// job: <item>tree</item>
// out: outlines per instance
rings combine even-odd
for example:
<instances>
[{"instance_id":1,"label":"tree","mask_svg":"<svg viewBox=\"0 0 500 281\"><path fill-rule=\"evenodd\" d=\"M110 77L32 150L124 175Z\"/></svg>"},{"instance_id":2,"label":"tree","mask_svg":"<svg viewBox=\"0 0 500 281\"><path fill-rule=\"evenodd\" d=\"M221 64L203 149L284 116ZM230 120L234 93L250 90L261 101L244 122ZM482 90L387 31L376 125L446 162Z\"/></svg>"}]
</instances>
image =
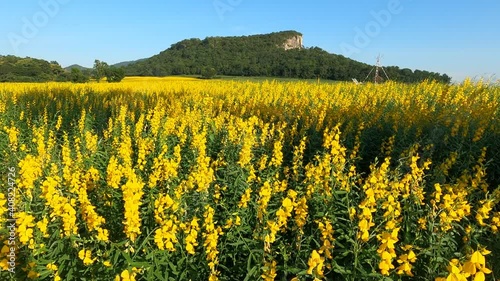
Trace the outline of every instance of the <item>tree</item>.
<instances>
[{"instance_id":1,"label":"tree","mask_svg":"<svg viewBox=\"0 0 500 281\"><path fill-rule=\"evenodd\" d=\"M108 83L119 82L125 77L125 72L123 68L120 68L112 66L107 68L105 73L107 78Z\"/></svg>"},{"instance_id":2,"label":"tree","mask_svg":"<svg viewBox=\"0 0 500 281\"><path fill-rule=\"evenodd\" d=\"M101 79L106 76L106 72L109 67L107 63L96 59L94 63L93 71L93 75L94 79L98 82L100 82Z\"/></svg>"},{"instance_id":3,"label":"tree","mask_svg":"<svg viewBox=\"0 0 500 281\"><path fill-rule=\"evenodd\" d=\"M216 71L215 68L211 67L204 67L201 72L202 78L207 79L211 79L216 75Z\"/></svg>"},{"instance_id":4,"label":"tree","mask_svg":"<svg viewBox=\"0 0 500 281\"><path fill-rule=\"evenodd\" d=\"M70 82L71 81L75 83L83 83L88 82L89 78L89 77L84 74L83 74L81 70L77 68L71 68L70 78Z\"/></svg>"},{"instance_id":5,"label":"tree","mask_svg":"<svg viewBox=\"0 0 500 281\"><path fill-rule=\"evenodd\" d=\"M96 59L94 65L93 72L93 76L96 80L99 83L102 78L106 77L108 82L112 83L115 82L120 82L125 76L125 72L123 68L113 67L115 66L109 66L106 62L100 61Z\"/></svg>"},{"instance_id":6,"label":"tree","mask_svg":"<svg viewBox=\"0 0 500 281\"><path fill-rule=\"evenodd\" d=\"M60 65L57 61L51 61L50 64L51 73L56 76L57 76L61 75L64 71Z\"/></svg>"}]
</instances>

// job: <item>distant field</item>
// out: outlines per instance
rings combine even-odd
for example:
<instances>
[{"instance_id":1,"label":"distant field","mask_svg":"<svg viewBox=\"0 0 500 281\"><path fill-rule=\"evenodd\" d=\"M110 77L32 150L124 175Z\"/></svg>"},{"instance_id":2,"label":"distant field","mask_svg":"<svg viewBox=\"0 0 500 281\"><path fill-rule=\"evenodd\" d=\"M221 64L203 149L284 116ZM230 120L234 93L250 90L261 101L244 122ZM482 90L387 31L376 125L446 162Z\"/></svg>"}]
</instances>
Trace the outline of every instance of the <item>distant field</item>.
<instances>
[{"instance_id":1,"label":"distant field","mask_svg":"<svg viewBox=\"0 0 500 281\"><path fill-rule=\"evenodd\" d=\"M338 81L323 79L304 79L292 78L270 77L262 77L230 76L217 76L214 78L208 80L215 80L213 81L222 80L239 81L243 82L246 81L253 82L274 81L287 82L306 81L311 83L315 83L319 82L324 83L341 83ZM194 75L188 75L184 76L178 76L156 77L146 77L132 76L126 77L123 81L158 81L187 80L207 80L205 79L201 79L200 76Z\"/></svg>"},{"instance_id":2,"label":"distant field","mask_svg":"<svg viewBox=\"0 0 500 281\"><path fill-rule=\"evenodd\" d=\"M127 76L121 81L124 82L152 82L173 81L189 81L198 80L200 79L194 76L176 76L156 77L151 77L131 76Z\"/></svg>"},{"instance_id":3,"label":"distant field","mask_svg":"<svg viewBox=\"0 0 500 281\"><path fill-rule=\"evenodd\" d=\"M277 81L286 82L305 81L313 83L321 82L326 83L338 83L339 81L330 80L324 79L306 79L292 78L270 77L254 77L234 76L217 76L216 79L224 80L245 81L256 82L269 81L273 81L273 80Z\"/></svg>"},{"instance_id":4,"label":"distant field","mask_svg":"<svg viewBox=\"0 0 500 281\"><path fill-rule=\"evenodd\" d=\"M410 278L421 280L493 280L500 276L500 124L500 88L467 81L457 86L428 82L410 85L390 82L380 85L259 78L224 77L211 80L176 76L160 78L126 77L121 83L0 83L0 240L5 242L0 252L0 280L254 280L406 280Z\"/></svg>"}]
</instances>

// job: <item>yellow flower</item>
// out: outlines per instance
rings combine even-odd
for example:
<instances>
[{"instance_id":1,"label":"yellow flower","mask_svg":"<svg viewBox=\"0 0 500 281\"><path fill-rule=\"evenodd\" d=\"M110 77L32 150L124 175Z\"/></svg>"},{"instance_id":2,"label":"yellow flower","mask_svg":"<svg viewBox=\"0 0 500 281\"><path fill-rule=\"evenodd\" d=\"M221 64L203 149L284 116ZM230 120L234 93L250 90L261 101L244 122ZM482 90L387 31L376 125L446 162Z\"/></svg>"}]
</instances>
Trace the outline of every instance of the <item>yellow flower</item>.
<instances>
[{"instance_id":1,"label":"yellow flower","mask_svg":"<svg viewBox=\"0 0 500 281\"><path fill-rule=\"evenodd\" d=\"M36 224L37 228L42 232L44 238L50 237L49 236L47 232L48 219L46 217L42 220L37 222Z\"/></svg>"},{"instance_id":2,"label":"yellow flower","mask_svg":"<svg viewBox=\"0 0 500 281\"><path fill-rule=\"evenodd\" d=\"M362 238L360 239L365 242L368 241L369 237L369 231L370 227L375 225L374 223L370 221L370 222L366 219L362 219L358 224L359 229L360 233L358 233L358 238Z\"/></svg>"},{"instance_id":3,"label":"yellow flower","mask_svg":"<svg viewBox=\"0 0 500 281\"><path fill-rule=\"evenodd\" d=\"M465 262L464 266L463 267L464 272L465 272L473 276L474 276L474 280L476 280L483 281L485 278L485 274L490 274L492 271L486 267L485 263L487 263L483 254L484 253L488 254L490 252L486 250L482 253L480 252L482 251L475 251L472 255L469 261Z\"/></svg>"},{"instance_id":4,"label":"yellow flower","mask_svg":"<svg viewBox=\"0 0 500 281\"><path fill-rule=\"evenodd\" d=\"M480 202L481 206L478 210L476 216L477 222L478 220L479 225L484 226L486 226L486 222L485 224L483 220L489 218L489 212L492 210L493 206L492 207L493 202L490 200L481 200Z\"/></svg>"},{"instance_id":5,"label":"yellow flower","mask_svg":"<svg viewBox=\"0 0 500 281\"><path fill-rule=\"evenodd\" d=\"M456 259L452 259L449 263L448 270L449 274L446 280L461 281L466 281L470 274L462 270L462 266L458 260Z\"/></svg>"},{"instance_id":6,"label":"yellow flower","mask_svg":"<svg viewBox=\"0 0 500 281\"><path fill-rule=\"evenodd\" d=\"M331 250L335 247L333 245L335 238L334 240L333 234L334 230L332 225L328 218L325 217L321 220L315 221L318 223L318 227L321 232L321 240L323 243L319 251L318 251L320 254L324 254L326 258L331 259L333 258L331 254Z\"/></svg>"},{"instance_id":7,"label":"yellow flower","mask_svg":"<svg viewBox=\"0 0 500 281\"><path fill-rule=\"evenodd\" d=\"M272 195L272 188L269 182L267 180L260 189L259 192L259 198L258 202L259 206L258 213L257 215L260 221L262 219L263 215L267 213L266 209Z\"/></svg>"},{"instance_id":8,"label":"yellow flower","mask_svg":"<svg viewBox=\"0 0 500 281\"><path fill-rule=\"evenodd\" d=\"M276 270L276 261L274 260L271 262L266 262L264 266L264 273L260 276L266 281L273 281L277 275Z\"/></svg>"},{"instance_id":9,"label":"yellow flower","mask_svg":"<svg viewBox=\"0 0 500 281\"><path fill-rule=\"evenodd\" d=\"M198 222L198 217L197 219L196 217L192 219L191 223L189 223L189 227L184 232L188 234L185 239L186 247L186 251L190 254L194 255L195 253L195 248L198 244L197 240L199 227Z\"/></svg>"},{"instance_id":10,"label":"yellow flower","mask_svg":"<svg viewBox=\"0 0 500 281\"><path fill-rule=\"evenodd\" d=\"M125 226L124 232L133 243L136 240L137 236L141 234L141 223L140 214L141 198L144 193L142 189L144 185L137 175L133 171L129 171L129 175L130 177L126 184L122 186L124 205L125 215L124 213L125 219L123 223Z\"/></svg>"},{"instance_id":11,"label":"yellow flower","mask_svg":"<svg viewBox=\"0 0 500 281\"><path fill-rule=\"evenodd\" d=\"M35 225L34 220L34 216L30 215L29 215L25 212L21 212L16 214L17 216L17 222L16 220L17 225L18 225L16 230L18 233L19 237L19 241L23 244L29 244L29 247L32 248L34 247L33 232L33 228Z\"/></svg>"},{"instance_id":12,"label":"yellow flower","mask_svg":"<svg viewBox=\"0 0 500 281\"><path fill-rule=\"evenodd\" d=\"M238 207L241 208L247 208L249 200L251 199L251 194L252 190L251 188L247 188L241 198L239 204L238 202Z\"/></svg>"},{"instance_id":13,"label":"yellow flower","mask_svg":"<svg viewBox=\"0 0 500 281\"><path fill-rule=\"evenodd\" d=\"M137 280L135 278L136 274L133 269L130 273L128 269L124 270L123 270L119 277L118 274L115 278L115 280L120 281L120 277L121 277L121 281L133 281Z\"/></svg>"},{"instance_id":14,"label":"yellow flower","mask_svg":"<svg viewBox=\"0 0 500 281\"><path fill-rule=\"evenodd\" d=\"M58 269L57 265L54 264L54 263L50 263L46 265L46 268L52 271L57 271Z\"/></svg>"},{"instance_id":15,"label":"yellow flower","mask_svg":"<svg viewBox=\"0 0 500 281\"><path fill-rule=\"evenodd\" d=\"M217 248L218 240L219 236L223 233L221 228L219 227L216 228L214 223L213 218L215 211L210 205L206 205L204 215L204 224L205 232L201 235L205 238L203 245L205 247L206 259L212 275L214 275L213 278L217 278L217 273L215 267L218 263L218 256L217 256L219 252Z\"/></svg>"},{"instance_id":16,"label":"yellow flower","mask_svg":"<svg viewBox=\"0 0 500 281\"><path fill-rule=\"evenodd\" d=\"M217 276L217 273L215 272L211 272L209 277L209 281L217 281L219 280Z\"/></svg>"},{"instance_id":17,"label":"yellow flower","mask_svg":"<svg viewBox=\"0 0 500 281\"><path fill-rule=\"evenodd\" d=\"M19 172L18 187L22 189L23 187L26 191L28 197L32 197L31 191L32 191L35 182L42 174L42 170L43 166L39 158L32 155L28 155L18 163L19 168Z\"/></svg>"},{"instance_id":18,"label":"yellow flower","mask_svg":"<svg viewBox=\"0 0 500 281\"><path fill-rule=\"evenodd\" d=\"M101 241L105 242L109 241L109 233L107 229L103 229L99 227L98 229L97 227L98 236L97 234L97 239Z\"/></svg>"},{"instance_id":19,"label":"yellow flower","mask_svg":"<svg viewBox=\"0 0 500 281\"><path fill-rule=\"evenodd\" d=\"M4 126L4 129L7 133L9 140L9 146L11 147L12 151L17 151L18 141L18 140L20 133L19 129L18 129L15 127L10 127Z\"/></svg>"},{"instance_id":20,"label":"yellow flower","mask_svg":"<svg viewBox=\"0 0 500 281\"><path fill-rule=\"evenodd\" d=\"M228 229L232 227L233 223L233 219L231 218L229 218L226 222L226 224L224 226L225 229Z\"/></svg>"},{"instance_id":21,"label":"yellow flower","mask_svg":"<svg viewBox=\"0 0 500 281\"><path fill-rule=\"evenodd\" d=\"M270 163L272 166L279 167L281 166L283 159L283 151L282 153L283 145L282 147L283 134L284 133L280 132L280 136L278 140L274 142L273 154L272 156L271 163Z\"/></svg>"},{"instance_id":22,"label":"yellow flower","mask_svg":"<svg viewBox=\"0 0 500 281\"><path fill-rule=\"evenodd\" d=\"M309 259L308 262L309 267L307 271L307 274L311 275L313 274L313 270L316 269L315 274L316 274L321 277L323 276L323 266L324 260L319 254L316 250L313 250Z\"/></svg>"},{"instance_id":23,"label":"yellow flower","mask_svg":"<svg viewBox=\"0 0 500 281\"><path fill-rule=\"evenodd\" d=\"M383 258L379 264L379 268L382 275L389 275L389 270L395 267L394 266L389 260L384 259ZM386 252L384 252L384 254L389 254Z\"/></svg>"},{"instance_id":24,"label":"yellow flower","mask_svg":"<svg viewBox=\"0 0 500 281\"><path fill-rule=\"evenodd\" d=\"M155 235L154 240L159 249L162 250L166 249L169 251L175 251L175 244L178 243L177 237L176 237L178 225L172 220L170 219L163 224L163 226L155 231Z\"/></svg>"},{"instance_id":25,"label":"yellow flower","mask_svg":"<svg viewBox=\"0 0 500 281\"><path fill-rule=\"evenodd\" d=\"M40 275L40 274L35 271L31 270L28 273L28 278L32 279L36 279L41 276Z\"/></svg>"},{"instance_id":26,"label":"yellow flower","mask_svg":"<svg viewBox=\"0 0 500 281\"><path fill-rule=\"evenodd\" d=\"M382 243L378 251L380 253L386 250L387 249L394 249L394 244L398 241L398 232L400 228L394 228L390 233L388 232L384 232L380 235L377 235L377 237Z\"/></svg>"},{"instance_id":27,"label":"yellow flower","mask_svg":"<svg viewBox=\"0 0 500 281\"><path fill-rule=\"evenodd\" d=\"M425 217L420 218L418 220L419 228L423 230L426 230L427 228L427 221Z\"/></svg>"},{"instance_id":28,"label":"yellow flower","mask_svg":"<svg viewBox=\"0 0 500 281\"><path fill-rule=\"evenodd\" d=\"M354 219L356 215L356 208L352 207L350 208L349 209L349 216L350 220L354 220Z\"/></svg>"},{"instance_id":29,"label":"yellow flower","mask_svg":"<svg viewBox=\"0 0 500 281\"><path fill-rule=\"evenodd\" d=\"M405 253L407 254L400 255L398 260L397 261L400 265L397 269L397 274L401 275L405 274L409 276L413 276L413 274L411 271L412 267L413 267L411 263L414 263L416 260L416 256L412 249L411 251L412 246L411 245L407 245L401 248L404 250L409 252Z\"/></svg>"},{"instance_id":30,"label":"yellow flower","mask_svg":"<svg viewBox=\"0 0 500 281\"><path fill-rule=\"evenodd\" d=\"M92 254L91 250L87 250L83 249L81 250L80 250L78 254L79 258L83 261L84 265L88 266L89 265L93 264L96 259L95 257L93 260L91 256Z\"/></svg>"}]
</instances>

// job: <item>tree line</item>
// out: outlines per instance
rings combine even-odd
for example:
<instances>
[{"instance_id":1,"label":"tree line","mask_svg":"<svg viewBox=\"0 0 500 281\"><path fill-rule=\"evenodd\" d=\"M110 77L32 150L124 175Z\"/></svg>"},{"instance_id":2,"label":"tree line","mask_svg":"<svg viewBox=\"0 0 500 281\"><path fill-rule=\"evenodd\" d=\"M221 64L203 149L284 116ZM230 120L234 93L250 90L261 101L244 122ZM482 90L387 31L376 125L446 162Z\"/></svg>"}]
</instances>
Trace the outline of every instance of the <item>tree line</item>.
<instances>
[{"instance_id":1,"label":"tree line","mask_svg":"<svg viewBox=\"0 0 500 281\"><path fill-rule=\"evenodd\" d=\"M226 37L208 37L202 40L196 38L183 40L174 44L168 49L150 58L141 60L124 65L111 66L101 60L95 60L93 69L85 69L73 68L69 70L64 69L56 62L30 58L21 58L14 56L0 56L0 82L16 81L21 82L67 81L80 83L92 80L100 81L105 78L109 82L119 82L126 76L136 76L199 75L203 78L209 78L215 75L242 76L258 76L313 79L317 78L344 81L349 81L354 78L360 81L364 80L373 68L373 66L350 59L340 55L332 54L318 47L302 48L285 50L282 45L287 39L303 35L295 31L286 31L261 35ZM419 82L427 79L446 83L450 83L452 78L447 75L423 70L413 70L396 66L383 67L391 80L409 83Z\"/></svg>"},{"instance_id":2,"label":"tree line","mask_svg":"<svg viewBox=\"0 0 500 281\"><path fill-rule=\"evenodd\" d=\"M84 83L93 80L98 82L105 78L109 82L120 82L125 76L125 72L123 68L108 65L107 63L95 60L94 69L82 69L75 67L68 70L61 67L59 63L55 61L47 61L39 59L27 57L23 58L11 56L0 56L0 82L45 82L52 81L65 82Z\"/></svg>"},{"instance_id":3,"label":"tree line","mask_svg":"<svg viewBox=\"0 0 500 281\"><path fill-rule=\"evenodd\" d=\"M202 40L196 38L184 40L174 44L168 49L148 59L129 64L125 68L126 74L136 76L200 75L207 69L215 69L218 75L239 76L261 76L311 79L318 78L345 81L349 81L353 78L363 81L374 66L350 59L340 55L332 54L318 47L301 48L286 50L282 47L284 40L301 34L294 31L288 31L261 35L230 37L208 37ZM419 82L426 79L448 83L452 80L448 75L422 70L413 70L396 66L383 67L391 80L410 83Z\"/></svg>"}]
</instances>

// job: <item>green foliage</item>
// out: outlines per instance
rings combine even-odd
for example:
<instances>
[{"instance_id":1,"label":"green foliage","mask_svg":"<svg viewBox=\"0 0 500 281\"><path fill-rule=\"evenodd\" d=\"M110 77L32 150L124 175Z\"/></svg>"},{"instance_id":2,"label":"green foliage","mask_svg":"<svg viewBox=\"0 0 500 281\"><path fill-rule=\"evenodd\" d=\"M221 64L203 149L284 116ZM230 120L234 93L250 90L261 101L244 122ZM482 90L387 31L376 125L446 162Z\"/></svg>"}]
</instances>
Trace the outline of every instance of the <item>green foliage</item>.
<instances>
[{"instance_id":1,"label":"green foliage","mask_svg":"<svg viewBox=\"0 0 500 281\"><path fill-rule=\"evenodd\" d=\"M120 68L112 66L112 67L107 68L105 72L107 79L107 80L109 83L120 82L125 76L125 72L123 68Z\"/></svg>"},{"instance_id":2,"label":"green foliage","mask_svg":"<svg viewBox=\"0 0 500 281\"><path fill-rule=\"evenodd\" d=\"M80 69L76 68L72 68L71 71L70 77L70 81L74 82L75 83L83 83L88 82L90 77L89 76L84 74Z\"/></svg>"},{"instance_id":3,"label":"green foliage","mask_svg":"<svg viewBox=\"0 0 500 281\"><path fill-rule=\"evenodd\" d=\"M201 77L205 79L211 79L215 77L216 73L216 72L215 68L211 67L206 67L202 70L201 75Z\"/></svg>"},{"instance_id":4,"label":"green foliage","mask_svg":"<svg viewBox=\"0 0 500 281\"><path fill-rule=\"evenodd\" d=\"M107 81L107 82L111 83L120 82L125 76L125 72L123 68L122 67L110 66L105 62L96 59L94 65L92 77L99 83L102 78L106 77Z\"/></svg>"},{"instance_id":5,"label":"green foliage","mask_svg":"<svg viewBox=\"0 0 500 281\"><path fill-rule=\"evenodd\" d=\"M185 40L172 44L170 48L150 58L126 65L126 75L143 76L192 75L202 75L202 71L207 67L215 67L219 75L238 76L252 76L283 77L307 79L314 79L318 78L334 80L351 81L352 77L360 81L364 80L373 66L350 59L343 56L329 53L317 47L285 50L282 46L286 39L303 35L294 31L286 31L262 35L258 35L234 37L208 37L202 40L197 38ZM445 74L417 70L401 69L395 65L384 68L391 80L410 83L422 81L426 79L449 83L452 79Z\"/></svg>"},{"instance_id":6,"label":"green foliage","mask_svg":"<svg viewBox=\"0 0 500 281\"><path fill-rule=\"evenodd\" d=\"M106 76L107 69L109 68L108 64L105 62L101 62L101 61L96 59L94 63L93 73L93 77L97 82L101 82L99 81Z\"/></svg>"},{"instance_id":7,"label":"green foliage","mask_svg":"<svg viewBox=\"0 0 500 281\"><path fill-rule=\"evenodd\" d=\"M66 71L55 61L48 62L44 60L26 57L27 58L22 58L14 56L0 56L0 82L42 82L58 80L59 81L66 81L70 80L70 77Z\"/></svg>"}]
</instances>

